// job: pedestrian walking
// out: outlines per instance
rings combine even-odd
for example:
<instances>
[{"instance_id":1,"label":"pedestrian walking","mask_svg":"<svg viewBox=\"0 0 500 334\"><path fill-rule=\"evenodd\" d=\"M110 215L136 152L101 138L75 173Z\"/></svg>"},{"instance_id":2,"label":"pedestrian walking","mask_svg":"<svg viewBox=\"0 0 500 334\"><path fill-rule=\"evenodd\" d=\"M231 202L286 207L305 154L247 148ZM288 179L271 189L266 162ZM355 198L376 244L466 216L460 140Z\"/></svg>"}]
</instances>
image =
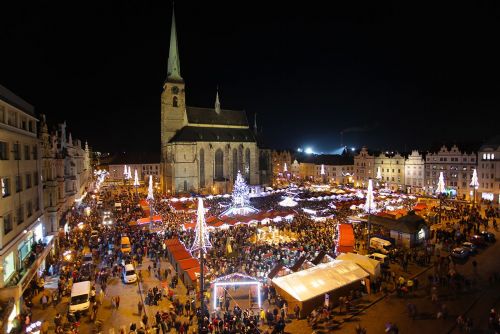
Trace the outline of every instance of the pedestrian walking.
<instances>
[{"instance_id":1,"label":"pedestrian walking","mask_svg":"<svg viewBox=\"0 0 500 334\"><path fill-rule=\"evenodd\" d=\"M115 298L116 308L117 309L119 308L120 302L120 297L118 294Z\"/></svg>"},{"instance_id":2,"label":"pedestrian walking","mask_svg":"<svg viewBox=\"0 0 500 334\"><path fill-rule=\"evenodd\" d=\"M141 318L142 315L143 305L141 301L139 301L137 306L138 308L138 313Z\"/></svg>"}]
</instances>

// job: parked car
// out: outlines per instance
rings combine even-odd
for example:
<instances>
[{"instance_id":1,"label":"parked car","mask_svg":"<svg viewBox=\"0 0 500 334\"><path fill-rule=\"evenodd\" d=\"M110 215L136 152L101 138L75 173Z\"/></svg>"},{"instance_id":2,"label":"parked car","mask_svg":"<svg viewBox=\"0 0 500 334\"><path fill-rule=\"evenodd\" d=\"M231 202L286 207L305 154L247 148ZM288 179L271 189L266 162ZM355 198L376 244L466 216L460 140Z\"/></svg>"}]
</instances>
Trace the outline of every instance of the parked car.
<instances>
[{"instance_id":1,"label":"parked car","mask_svg":"<svg viewBox=\"0 0 500 334\"><path fill-rule=\"evenodd\" d=\"M471 254L476 254L477 252L477 246L474 244L470 242L463 242L462 244L462 248L466 248L470 255Z\"/></svg>"},{"instance_id":2,"label":"parked car","mask_svg":"<svg viewBox=\"0 0 500 334\"><path fill-rule=\"evenodd\" d=\"M476 245L476 246L483 247L487 245L485 238L481 235L476 234L471 237L470 242Z\"/></svg>"},{"instance_id":3,"label":"parked car","mask_svg":"<svg viewBox=\"0 0 500 334\"><path fill-rule=\"evenodd\" d=\"M451 256L458 259L464 259L468 258L469 253L468 250L463 247L456 247L458 248L454 248L451 253Z\"/></svg>"},{"instance_id":4,"label":"parked car","mask_svg":"<svg viewBox=\"0 0 500 334\"><path fill-rule=\"evenodd\" d=\"M495 234L494 234L491 232L486 231L482 231L481 230L480 235L483 236L486 241L491 242L495 242L496 240Z\"/></svg>"}]
</instances>

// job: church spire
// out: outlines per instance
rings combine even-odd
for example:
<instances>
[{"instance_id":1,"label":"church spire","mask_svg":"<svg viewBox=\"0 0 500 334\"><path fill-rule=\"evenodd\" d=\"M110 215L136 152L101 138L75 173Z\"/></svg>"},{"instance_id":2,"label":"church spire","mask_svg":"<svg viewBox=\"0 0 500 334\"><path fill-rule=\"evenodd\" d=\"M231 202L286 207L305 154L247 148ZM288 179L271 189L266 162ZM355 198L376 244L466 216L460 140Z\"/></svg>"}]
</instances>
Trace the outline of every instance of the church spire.
<instances>
[{"instance_id":1,"label":"church spire","mask_svg":"<svg viewBox=\"0 0 500 334\"><path fill-rule=\"evenodd\" d=\"M218 114L220 114L221 110L220 105L218 91L218 86L217 89L215 104L215 112Z\"/></svg>"},{"instance_id":2,"label":"church spire","mask_svg":"<svg viewBox=\"0 0 500 334\"><path fill-rule=\"evenodd\" d=\"M170 42L168 62L168 66L167 81L183 81L180 72L180 63L178 49L177 36L176 32L175 15L174 8L172 14L172 22L171 29Z\"/></svg>"}]
</instances>

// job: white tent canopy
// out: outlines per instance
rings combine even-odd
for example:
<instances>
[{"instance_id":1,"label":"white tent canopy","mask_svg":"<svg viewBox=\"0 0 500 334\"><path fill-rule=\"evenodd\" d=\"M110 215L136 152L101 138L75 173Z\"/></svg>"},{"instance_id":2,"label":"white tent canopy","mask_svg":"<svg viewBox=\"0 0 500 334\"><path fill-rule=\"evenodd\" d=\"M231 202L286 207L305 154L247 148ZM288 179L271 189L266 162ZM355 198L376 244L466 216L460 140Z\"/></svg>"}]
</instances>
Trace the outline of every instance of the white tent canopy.
<instances>
[{"instance_id":1,"label":"white tent canopy","mask_svg":"<svg viewBox=\"0 0 500 334\"><path fill-rule=\"evenodd\" d=\"M286 197L283 201L279 202L279 205L285 207L293 207L297 205L297 201L296 203L292 198L288 197Z\"/></svg>"},{"instance_id":2,"label":"white tent canopy","mask_svg":"<svg viewBox=\"0 0 500 334\"><path fill-rule=\"evenodd\" d=\"M305 301L368 277L368 273L355 263L351 261L345 261L335 260L335 261L318 265L314 267L285 276L272 279L272 283L287 293L292 297L299 301Z\"/></svg>"},{"instance_id":3,"label":"white tent canopy","mask_svg":"<svg viewBox=\"0 0 500 334\"><path fill-rule=\"evenodd\" d=\"M342 253L336 257L337 260L345 260L354 262L366 271L373 277L378 277L380 274L380 262L363 255L352 253Z\"/></svg>"}]
</instances>

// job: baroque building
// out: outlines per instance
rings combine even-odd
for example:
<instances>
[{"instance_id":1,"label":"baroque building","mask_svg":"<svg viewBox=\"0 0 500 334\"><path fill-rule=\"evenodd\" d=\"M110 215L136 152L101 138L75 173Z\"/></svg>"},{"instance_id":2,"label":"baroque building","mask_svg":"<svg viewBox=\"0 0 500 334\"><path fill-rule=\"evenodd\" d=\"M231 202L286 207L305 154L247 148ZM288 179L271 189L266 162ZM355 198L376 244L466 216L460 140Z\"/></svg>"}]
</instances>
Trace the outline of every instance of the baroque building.
<instances>
[{"instance_id":1,"label":"baroque building","mask_svg":"<svg viewBox=\"0 0 500 334\"><path fill-rule=\"evenodd\" d=\"M163 85L163 91L161 95L161 160L162 190L168 194L187 192L212 193L225 193L230 191L239 170L250 185L257 185L261 183L261 175L271 176L270 150L260 150L257 143L256 131L251 131L245 110L222 109L217 91L214 108L205 108L186 106L186 86L181 74L174 12L172 18L167 78Z\"/></svg>"}]
</instances>

